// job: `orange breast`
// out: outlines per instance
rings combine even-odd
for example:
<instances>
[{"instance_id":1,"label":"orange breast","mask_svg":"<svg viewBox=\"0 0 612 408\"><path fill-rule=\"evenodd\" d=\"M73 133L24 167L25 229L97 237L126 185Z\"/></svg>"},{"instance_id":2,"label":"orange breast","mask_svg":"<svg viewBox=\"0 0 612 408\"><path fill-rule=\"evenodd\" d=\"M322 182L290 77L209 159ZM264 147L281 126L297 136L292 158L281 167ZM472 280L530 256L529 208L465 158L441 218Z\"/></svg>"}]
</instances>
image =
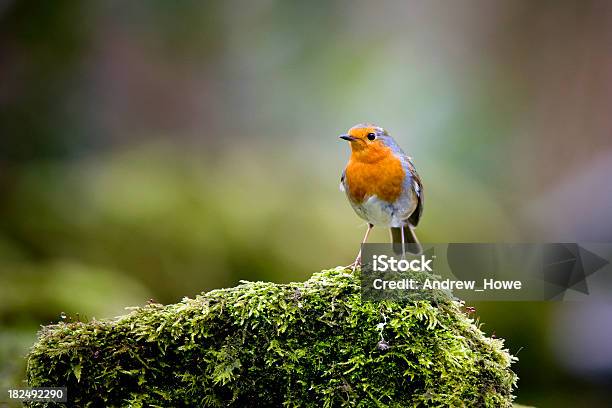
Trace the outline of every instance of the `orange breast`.
<instances>
[{"instance_id":1,"label":"orange breast","mask_svg":"<svg viewBox=\"0 0 612 408\"><path fill-rule=\"evenodd\" d=\"M388 202L393 202L398 199L401 194L405 173L400 160L392 154L386 154L382 159L374 161L362 160L352 155L346 168L346 172L345 176L349 194L352 201L356 203L361 203L368 197L374 195Z\"/></svg>"}]
</instances>

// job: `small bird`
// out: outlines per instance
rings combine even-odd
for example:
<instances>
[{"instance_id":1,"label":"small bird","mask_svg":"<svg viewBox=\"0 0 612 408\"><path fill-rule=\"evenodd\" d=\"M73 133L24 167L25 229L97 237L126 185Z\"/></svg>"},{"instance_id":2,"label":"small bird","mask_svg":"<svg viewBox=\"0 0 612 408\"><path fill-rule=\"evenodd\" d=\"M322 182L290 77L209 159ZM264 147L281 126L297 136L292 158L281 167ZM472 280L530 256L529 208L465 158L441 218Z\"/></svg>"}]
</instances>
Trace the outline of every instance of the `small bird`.
<instances>
[{"instance_id":1,"label":"small bird","mask_svg":"<svg viewBox=\"0 0 612 408\"><path fill-rule=\"evenodd\" d=\"M407 244L410 253L421 253L422 249L414 231L422 215L424 203L423 185L413 163L412 158L405 154L396 142L384 128L367 123L355 125L339 138L350 142L351 154L348 163L341 177L340 189L345 192L350 203L357 215L368 222L368 228L361 244L365 244L372 229L376 225L390 228L392 244L401 244L403 254L405 254ZM361 249L354 263L349 266L355 268L361 264Z\"/></svg>"}]
</instances>

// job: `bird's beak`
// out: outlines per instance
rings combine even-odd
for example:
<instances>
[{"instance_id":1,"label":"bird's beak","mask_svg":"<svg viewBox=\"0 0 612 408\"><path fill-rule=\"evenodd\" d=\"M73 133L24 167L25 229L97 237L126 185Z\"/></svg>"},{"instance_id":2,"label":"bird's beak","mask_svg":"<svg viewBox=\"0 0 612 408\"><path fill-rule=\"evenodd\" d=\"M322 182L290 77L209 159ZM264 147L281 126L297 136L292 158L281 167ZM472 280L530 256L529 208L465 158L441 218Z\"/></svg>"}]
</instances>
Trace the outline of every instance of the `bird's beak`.
<instances>
[{"instance_id":1,"label":"bird's beak","mask_svg":"<svg viewBox=\"0 0 612 408\"><path fill-rule=\"evenodd\" d=\"M349 141L354 141L358 139L354 137L347 134L342 134L344 135L340 135L339 138L342 139Z\"/></svg>"}]
</instances>

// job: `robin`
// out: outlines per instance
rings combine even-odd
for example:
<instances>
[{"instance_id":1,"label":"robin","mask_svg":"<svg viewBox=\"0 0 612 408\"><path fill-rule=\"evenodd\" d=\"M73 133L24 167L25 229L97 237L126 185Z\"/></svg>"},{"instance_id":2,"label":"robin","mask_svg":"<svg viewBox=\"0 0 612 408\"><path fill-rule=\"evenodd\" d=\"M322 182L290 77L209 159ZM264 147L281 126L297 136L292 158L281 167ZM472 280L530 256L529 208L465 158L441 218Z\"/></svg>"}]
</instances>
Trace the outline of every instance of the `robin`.
<instances>
[{"instance_id":1,"label":"robin","mask_svg":"<svg viewBox=\"0 0 612 408\"><path fill-rule=\"evenodd\" d=\"M406 155L385 129L371 124L358 124L339 137L350 143L351 153L348 163L342 174L340 188L345 192L350 203L357 215L368 222L368 227L362 242L365 245L372 228L376 225L390 228L392 244L400 244L404 255L407 248L412 253L420 253L422 249L414 231L419 222L423 211L424 199L422 183L410 156ZM361 262L361 249L352 265L354 270Z\"/></svg>"}]
</instances>

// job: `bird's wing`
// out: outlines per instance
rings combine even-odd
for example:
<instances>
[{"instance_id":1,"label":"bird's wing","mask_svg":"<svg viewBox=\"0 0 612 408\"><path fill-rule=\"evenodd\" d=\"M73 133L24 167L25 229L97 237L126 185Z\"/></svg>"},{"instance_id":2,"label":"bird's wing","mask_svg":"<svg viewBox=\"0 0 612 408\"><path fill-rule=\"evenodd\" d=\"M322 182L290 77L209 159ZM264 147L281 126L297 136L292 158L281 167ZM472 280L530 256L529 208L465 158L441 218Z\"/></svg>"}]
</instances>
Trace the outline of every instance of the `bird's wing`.
<instances>
[{"instance_id":1,"label":"bird's wing","mask_svg":"<svg viewBox=\"0 0 612 408\"><path fill-rule=\"evenodd\" d=\"M341 189L339 190L344 192L347 191L347 187L345 181L346 169L344 169L341 176L339 188Z\"/></svg>"},{"instance_id":2,"label":"bird's wing","mask_svg":"<svg viewBox=\"0 0 612 408\"><path fill-rule=\"evenodd\" d=\"M417 205L415 209L412 213L408 218L411 225L416 227L419 222L423 212L424 202L424 194L422 181L420 177L417 172L411 157L407 156L406 162L411 178L411 187L414 191L417 197Z\"/></svg>"}]
</instances>

